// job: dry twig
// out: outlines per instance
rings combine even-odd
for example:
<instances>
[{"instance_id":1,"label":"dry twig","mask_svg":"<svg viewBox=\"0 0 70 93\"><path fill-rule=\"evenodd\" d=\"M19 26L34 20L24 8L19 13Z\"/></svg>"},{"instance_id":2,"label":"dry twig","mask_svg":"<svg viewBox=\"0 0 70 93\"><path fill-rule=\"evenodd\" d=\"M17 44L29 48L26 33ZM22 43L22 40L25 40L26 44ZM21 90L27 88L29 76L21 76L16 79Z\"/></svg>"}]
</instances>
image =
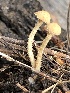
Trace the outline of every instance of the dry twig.
<instances>
[{"instance_id":1,"label":"dry twig","mask_svg":"<svg viewBox=\"0 0 70 93\"><path fill-rule=\"evenodd\" d=\"M27 89L23 86L22 87L19 83L15 84L21 89L23 90L23 93L26 92L24 93L29 93Z\"/></svg>"},{"instance_id":2,"label":"dry twig","mask_svg":"<svg viewBox=\"0 0 70 93\"><path fill-rule=\"evenodd\" d=\"M70 13L70 2L69 4L67 16L67 38L68 44L67 48L69 51L70 47L70 33L69 28L70 24L69 26L70 22L69 24L70 18L69 19Z\"/></svg>"}]
</instances>

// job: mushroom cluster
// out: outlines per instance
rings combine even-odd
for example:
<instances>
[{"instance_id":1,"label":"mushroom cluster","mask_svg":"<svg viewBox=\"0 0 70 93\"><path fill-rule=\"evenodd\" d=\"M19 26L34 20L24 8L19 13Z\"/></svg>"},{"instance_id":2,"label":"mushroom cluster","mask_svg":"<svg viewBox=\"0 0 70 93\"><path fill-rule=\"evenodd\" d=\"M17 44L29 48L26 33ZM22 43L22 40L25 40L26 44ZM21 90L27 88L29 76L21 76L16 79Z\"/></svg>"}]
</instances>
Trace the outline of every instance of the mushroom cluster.
<instances>
[{"instance_id":1,"label":"mushroom cluster","mask_svg":"<svg viewBox=\"0 0 70 93\"><path fill-rule=\"evenodd\" d=\"M52 22L51 24L50 21L51 17L50 14L46 11L42 10L42 11L35 12L36 17L37 15L38 21L35 25L35 26L31 32L28 39L28 53L31 63L32 67L36 69L38 71L40 71L41 64L41 60L42 58L43 52L47 44L51 38L52 36L56 35L60 35L61 31L61 27L56 23ZM34 37L36 33L39 28L43 23L46 23L45 29L48 30L48 34L47 35L43 41L39 49L38 50L37 59L35 62L33 51L32 53L33 48L32 50L32 45L34 38Z\"/></svg>"},{"instance_id":2,"label":"mushroom cluster","mask_svg":"<svg viewBox=\"0 0 70 93\"><path fill-rule=\"evenodd\" d=\"M32 45L34 38L35 35L40 26L45 22L46 24L49 23L50 23L50 18L51 20L50 14L46 11L40 11L33 13L37 16L38 20L38 21L35 25L35 26L31 32L28 39L28 53L31 63L32 67L35 68L35 62L34 55L32 51L33 49L32 50Z\"/></svg>"}]
</instances>

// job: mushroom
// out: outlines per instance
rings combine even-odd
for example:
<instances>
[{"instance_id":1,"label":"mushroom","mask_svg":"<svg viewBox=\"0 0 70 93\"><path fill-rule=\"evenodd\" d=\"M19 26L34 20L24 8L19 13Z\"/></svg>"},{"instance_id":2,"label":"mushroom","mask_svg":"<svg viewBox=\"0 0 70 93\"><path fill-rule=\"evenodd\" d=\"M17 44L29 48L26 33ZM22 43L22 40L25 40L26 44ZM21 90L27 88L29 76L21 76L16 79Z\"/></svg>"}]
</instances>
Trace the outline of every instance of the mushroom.
<instances>
[{"instance_id":1,"label":"mushroom","mask_svg":"<svg viewBox=\"0 0 70 93\"><path fill-rule=\"evenodd\" d=\"M41 63L42 55L45 48L52 36L56 35L60 35L61 31L61 27L56 23L52 22L54 23L49 23L45 28L45 30L48 30L48 34L47 35L43 41L42 44L38 50L38 53L36 63L36 70L39 71L40 71Z\"/></svg>"},{"instance_id":2,"label":"mushroom","mask_svg":"<svg viewBox=\"0 0 70 93\"><path fill-rule=\"evenodd\" d=\"M37 16L38 20L39 19L37 23L36 22L35 26L31 32L28 39L28 53L31 63L31 64L34 69L35 65L35 61L34 56L32 50L32 45L34 37L36 33L39 28L43 23L44 22L48 24L49 22L50 24L50 18L51 20L50 14L46 11L42 11L44 10L33 13Z\"/></svg>"}]
</instances>

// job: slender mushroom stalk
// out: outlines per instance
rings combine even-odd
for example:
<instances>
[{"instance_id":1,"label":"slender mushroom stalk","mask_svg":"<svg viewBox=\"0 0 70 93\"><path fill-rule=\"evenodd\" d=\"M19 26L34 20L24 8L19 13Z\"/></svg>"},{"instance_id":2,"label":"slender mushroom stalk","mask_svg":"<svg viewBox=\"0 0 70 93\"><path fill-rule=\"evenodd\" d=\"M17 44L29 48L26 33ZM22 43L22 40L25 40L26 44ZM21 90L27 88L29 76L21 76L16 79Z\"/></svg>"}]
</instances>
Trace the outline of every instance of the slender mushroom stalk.
<instances>
[{"instance_id":1,"label":"slender mushroom stalk","mask_svg":"<svg viewBox=\"0 0 70 93\"><path fill-rule=\"evenodd\" d=\"M35 68L35 62L34 55L32 51L32 45L34 38L35 35L40 26L44 23L42 22L49 23L50 23L50 18L51 20L50 15L47 11L42 11L44 10L36 12L35 13L35 14L39 20L38 21L35 25L35 26L31 32L28 39L28 53L31 63L32 67Z\"/></svg>"},{"instance_id":2,"label":"slender mushroom stalk","mask_svg":"<svg viewBox=\"0 0 70 93\"><path fill-rule=\"evenodd\" d=\"M46 27L46 31L48 28L48 33L46 37L43 41L43 42L38 51L38 53L36 63L36 70L39 71L40 71L41 63L42 55L45 48L52 36L56 35L60 35L61 31L61 27L56 23L49 23Z\"/></svg>"}]
</instances>

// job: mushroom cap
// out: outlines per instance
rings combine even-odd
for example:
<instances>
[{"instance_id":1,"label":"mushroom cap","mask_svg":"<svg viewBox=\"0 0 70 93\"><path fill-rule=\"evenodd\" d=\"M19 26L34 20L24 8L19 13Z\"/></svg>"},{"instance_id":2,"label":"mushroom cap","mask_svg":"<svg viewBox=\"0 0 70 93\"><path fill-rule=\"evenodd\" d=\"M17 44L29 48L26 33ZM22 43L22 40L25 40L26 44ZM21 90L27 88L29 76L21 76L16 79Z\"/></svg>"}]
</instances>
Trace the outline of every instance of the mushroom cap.
<instances>
[{"instance_id":1,"label":"mushroom cap","mask_svg":"<svg viewBox=\"0 0 70 93\"><path fill-rule=\"evenodd\" d=\"M50 19L51 19L50 15L47 11L41 10L43 11L39 11L34 13L37 17L39 19L44 22L48 24L49 22L50 24Z\"/></svg>"},{"instance_id":2,"label":"mushroom cap","mask_svg":"<svg viewBox=\"0 0 70 93\"><path fill-rule=\"evenodd\" d=\"M61 28L58 24L53 22L54 23L50 23L46 26L49 34L56 35L60 35L61 33Z\"/></svg>"}]
</instances>

